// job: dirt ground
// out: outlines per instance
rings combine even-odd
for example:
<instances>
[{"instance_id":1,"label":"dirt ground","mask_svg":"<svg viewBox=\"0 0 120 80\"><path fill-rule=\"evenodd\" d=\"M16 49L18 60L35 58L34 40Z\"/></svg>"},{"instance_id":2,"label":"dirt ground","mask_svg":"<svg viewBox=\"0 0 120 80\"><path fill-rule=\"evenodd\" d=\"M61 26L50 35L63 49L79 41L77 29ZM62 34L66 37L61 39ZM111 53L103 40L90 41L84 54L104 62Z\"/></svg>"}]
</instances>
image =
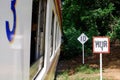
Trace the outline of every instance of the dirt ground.
<instances>
[{"instance_id":1,"label":"dirt ground","mask_svg":"<svg viewBox=\"0 0 120 80\"><path fill-rule=\"evenodd\" d=\"M103 54L103 77L107 79L108 80L120 80L120 46L112 45L110 48L110 54ZM74 75L75 71L75 68L82 64L82 57L80 56L78 56L70 60L64 60L63 62L63 60L59 62L57 70L57 72L61 72L65 70L69 70L69 76ZM87 64L92 67L95 68L99 68L99 54L92 54L95 56L87 57L85 59L85 64ZM100 74L95 74L98 75Z\"/></svg>"},{"instance_id":2,"label":"dirt ground","mask_svg":"<svg viewBox=\"0 0 120 80\"><path fill-rule=\"evenodd\" d=\"M104 71L103 76L104 76L110 79L115 80L120 80L120 46L112 46L111 49L111 53L107 55L104 55L103 58L103 67Z\"/></svg>"}]
</instances>

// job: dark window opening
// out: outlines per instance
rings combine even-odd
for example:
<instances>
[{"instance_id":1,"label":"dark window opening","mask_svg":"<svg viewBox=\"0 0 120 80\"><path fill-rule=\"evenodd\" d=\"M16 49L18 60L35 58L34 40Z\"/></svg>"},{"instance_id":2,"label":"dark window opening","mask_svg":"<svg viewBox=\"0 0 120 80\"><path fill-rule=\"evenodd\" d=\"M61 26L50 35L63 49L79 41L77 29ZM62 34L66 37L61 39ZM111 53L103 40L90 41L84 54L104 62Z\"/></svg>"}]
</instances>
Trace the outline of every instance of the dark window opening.
<instances>
[{"instance_id":1,"label":"dark window opening","mask_svg":"<svg viewBox=\"0 0 120 80\"><path fill-rule=\"evenodd\" d=\"M51 57L53 53L53 45L54 33L54 21L55 15L53 11L52 14L52 18L51 31Z\"/></svg>"},{"instance_id":2,"label":"dark window opening","mask_svg":"<svg viewBox=\"0 0 120 80\"><path fill-rule=\"evenodd\" d=\"M38 16L39 6L39 2L36 0L34 0L33 3L32 17L32 22L31 35L31 47L30 60L30 67L36 60L36 54L35 56L36 50L36 45L37 41L36 43L37 34L38 22Z\"/></svg>"}]
</instances>

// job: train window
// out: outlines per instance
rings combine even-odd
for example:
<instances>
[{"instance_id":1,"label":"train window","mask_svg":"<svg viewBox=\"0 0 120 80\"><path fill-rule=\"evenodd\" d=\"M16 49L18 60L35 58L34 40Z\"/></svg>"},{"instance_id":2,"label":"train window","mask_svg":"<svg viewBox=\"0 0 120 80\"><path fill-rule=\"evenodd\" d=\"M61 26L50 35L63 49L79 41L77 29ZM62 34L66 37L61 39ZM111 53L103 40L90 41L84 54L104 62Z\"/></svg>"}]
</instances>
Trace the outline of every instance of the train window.
<instances>
[{"instance_id":1,"label":"train window","mask_svg":"<svg viewBox=\"0 0 120 80\"><path fill-rule=\"evenodd\" d=\"M59 25L58 24L57 36L57 46L59 46L59 39L60 35L59 37L60 29Z\"/></svg>"},{"instance_id":2,"label":"train window","mask_svg":"<svg viewBox=\"0 0 120 80\"><path fill-rule=\"evenodd\" d=\"M33 4L32 19L32 23L31 38L31 46L30 61L30 80L40 71L37 70L41 70L44 66L44 62L45 48L45 34L46 18L46 10L47 0L33 0Z\"/></svg>"},{"instance_id":3,"label":"train window","mask_svg":"<svg viewBox=\"0 0 120 80\"><path fill-rule=\"evenodd\" d=\"M57 35L56 42L56 44L58 48L58 43L59 35L58 37L59 31L59 26L57 24L57 30L56 35L57 33L56 37Z\"/></svg>"},{"instance_id":4,"label":"train window","mask_svg":"<svg viewBox=\"0 0 120 80\"><path fill-rule=\"evenodd\" d=\"M58 44L60 44L60 28L59 26L58 37Z\"/></svg>"},{"instance_id":5,"label":"train window","mask_svg":"<svg viewBox=\"0 0 120 80\"><path fill-rule=\"evenodd\" d=\"M54 35L54 21L55 15L53 11L52 14L52 18L51 31L51 57L53 53L53 43L54 39L53 41Z\"/></svg>"},{"instance_id":6,"label":"train window","mask_svg":"<svg viewBox=\"0 0 120 80\"><path fill-rule=\"evenodd\" d=\"M55 36L55 51L57 47L57 27L58 23L56 21L56 25Z\"/></svg>"}]
</instances>

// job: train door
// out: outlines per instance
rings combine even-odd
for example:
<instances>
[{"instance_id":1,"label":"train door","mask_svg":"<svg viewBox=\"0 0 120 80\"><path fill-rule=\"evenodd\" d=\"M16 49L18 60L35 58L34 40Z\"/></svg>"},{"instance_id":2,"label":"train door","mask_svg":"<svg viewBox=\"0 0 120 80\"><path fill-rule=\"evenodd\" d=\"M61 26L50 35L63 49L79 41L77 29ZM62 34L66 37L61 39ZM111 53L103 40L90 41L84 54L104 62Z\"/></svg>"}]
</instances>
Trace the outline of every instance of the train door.
<instances>
[{"instance_id":1,"label":"train door","mask_svg":"<svg viewBox=\"0 0 120 80\"><path fill-rule=\"evenodd\" d=\"M33 5L32 20L32 24L31 39L31 47L30 62L30 68L31 66L30 73L30 79L31 79L44 67L44 63L45 47L45 34L46 18L46 14L47 0L35 0L33 1Z\"/></svg>"}]
</instances>

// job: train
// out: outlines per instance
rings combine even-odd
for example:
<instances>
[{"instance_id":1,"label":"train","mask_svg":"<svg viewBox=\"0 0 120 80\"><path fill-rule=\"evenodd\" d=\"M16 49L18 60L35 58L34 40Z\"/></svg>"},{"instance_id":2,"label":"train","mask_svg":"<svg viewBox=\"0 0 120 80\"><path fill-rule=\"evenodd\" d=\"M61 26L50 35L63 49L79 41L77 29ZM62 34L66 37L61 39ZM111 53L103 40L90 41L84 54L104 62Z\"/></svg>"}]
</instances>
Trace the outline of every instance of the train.
<instances>
[{"instance_id":1,"label":"train","mask_svg":"<svg viewBox=\"0 0 120 80\"><path fill-rule=\"evenodd\" d=\"M60 51L62 40L62 25L61 6L61 0L0 0L0 28L0 55L0 80L54 80L56 68L59 59Z\"/></svg>"}]
</instances>

